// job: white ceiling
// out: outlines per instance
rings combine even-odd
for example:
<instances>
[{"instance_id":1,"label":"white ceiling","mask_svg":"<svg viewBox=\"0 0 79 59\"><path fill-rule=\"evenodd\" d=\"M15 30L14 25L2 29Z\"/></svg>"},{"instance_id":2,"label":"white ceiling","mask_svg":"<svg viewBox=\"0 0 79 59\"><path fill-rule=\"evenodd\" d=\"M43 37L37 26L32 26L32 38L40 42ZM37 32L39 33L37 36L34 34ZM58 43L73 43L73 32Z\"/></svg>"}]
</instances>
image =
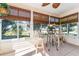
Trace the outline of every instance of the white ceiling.
<instances>
[{"instance_id":1,"label":"white ceiling","mask_svg":"<svg viewBox=\"0 0 79 59\"><path fill-rule=\"evenodd\" d=\"M79 3L61 3L59 7L56 9L52 8L52 4L49 5L45 7L40 6L43 4L41 3L25 3L22 5L28 5L42 10L46 12L54 13L55 14L59 14L72 10L76 8L79 8Z\"/></svg>"}]
</instances>

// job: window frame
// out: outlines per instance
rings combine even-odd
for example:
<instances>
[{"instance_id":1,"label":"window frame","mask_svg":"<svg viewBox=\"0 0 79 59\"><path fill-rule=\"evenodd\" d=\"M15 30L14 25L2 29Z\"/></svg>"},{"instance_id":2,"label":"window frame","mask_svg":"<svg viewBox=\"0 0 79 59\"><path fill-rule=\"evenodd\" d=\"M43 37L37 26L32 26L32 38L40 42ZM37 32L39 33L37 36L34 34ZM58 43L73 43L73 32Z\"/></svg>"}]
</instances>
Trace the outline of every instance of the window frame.
<instances>
[{"instance_id":1,"label":"window frame","mask_svg":"<svg viewBox=\"0 0 79 59\"><path fill-rule=\"evenodd\" d=\"M17 39L17 33L16 33L16 38L9 38L9 39L4 39L2 38L2 21L5 20L3 19L1 20L1 40L13 40L13 39ZM15 21L16 22L16 32L17 32L17 21ZM14 21L14 20L10 20L10 21ZM9 21L9 20L8 20Z\"/></svg>"},{"instance_id":2,"label":"window frame","mask_svg":"<svg viewBox=\"0 0 79 59\"><path fill-rule=\"evenodd\" d=\"M73 22L75 23L68 23L68 35L69 35L78 36L78 32L76 35L74 34L69 34L69 28L70 28L69 24L76 24L77 28L77 33L78 31L78 22Z\"/></svg>"},{"instance_id":3,"label":"window frame","mask_svg":"<svg viewBox=\"0 0 79 59\"><path fill-rule=\"evenodd\" d=\"M4 39L2 39L2 21L3 19L0 20L0 26L1 24L0 29L0 40L3 41L11 41L20 40L21 37L19 37L19 21L15 20L17 21L15 21L17 26L16 29L17 29L16 38ZM29 20L29 25L31 25L30 22ZM30 32L30 27L29 30ZM24 38L23 36L22 38ZM13 20L12 19L12 21L13 21ZM29 36L29 38L30 38L30 37Z\"/></svg>"}]
</instances>

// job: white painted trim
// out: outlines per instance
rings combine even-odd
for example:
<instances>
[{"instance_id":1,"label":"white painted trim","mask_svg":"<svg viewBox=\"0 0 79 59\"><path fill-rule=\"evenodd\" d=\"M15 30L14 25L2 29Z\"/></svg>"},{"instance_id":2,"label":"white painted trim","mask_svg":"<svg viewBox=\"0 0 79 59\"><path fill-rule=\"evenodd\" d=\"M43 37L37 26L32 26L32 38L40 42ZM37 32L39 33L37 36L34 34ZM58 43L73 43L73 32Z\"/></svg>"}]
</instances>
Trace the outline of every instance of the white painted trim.
<instances>
[{"instance_id":1,"label":"white painted trim","mask_svg":"<svg viewBox=\"0 0 79 59\"><path fill-rule=\"evenodd\" d=\"M33 11L31 9L31 16L30 27L30 38L33 39Z\"/></svg>"},{"instance_id":2,"label":"white painted trim","mask_svg":"<svg viewBox=\"0 0 79 59\"><path fill-rule=\"evenodd\" d=\"M2 38L2 19L0 19L0 41Z\"/></svg>"},{"instance_id":3,"label":"white painted trim","mask_svg":"<svg viewBox=\"0 0 79 59\"><path fill-rule=\"evenodd\" d=\"M79 12L78 15L78 24L77 22L78 30L78 39L79 37Z\"/></svg>"},{"instance_id":4,"label":"white painted trim","mask_svg":"<svg viewBox=\"0 0 79 59\"><path fill-rule=\"evenodd\" d=\"M17 40L19 40L19 21L15 21L17 22Z\"/></svg>"},{"instance_id":5,"label":"white painted trim","mask_svg":"<svg viewBox=\"0 0 79 59\"><path fill-rule=\"evenodd\" d=\"M69 28L68 30L69 24L67 24L67 34L68 36L68 32Z\"/></svg>"},{"instance_id":6,"label":"white painted trim","mask_svg":"<svg viewBox=\"0 0 79 59\"><path fill-rule=\"evenodd\" d=\"M49 17L49 25L50 23L50 15Z\"/></svg>"},{"instance_id":7,"label":"white painted trim","mask_svg":"<svg viewBox=\"0 0 79 59\"><path fill-rule=\"evenodd\" d=\"M60 33L62 31L61 28L62 28L60 23L59 27Z\"/></svg>"}]
</instances>

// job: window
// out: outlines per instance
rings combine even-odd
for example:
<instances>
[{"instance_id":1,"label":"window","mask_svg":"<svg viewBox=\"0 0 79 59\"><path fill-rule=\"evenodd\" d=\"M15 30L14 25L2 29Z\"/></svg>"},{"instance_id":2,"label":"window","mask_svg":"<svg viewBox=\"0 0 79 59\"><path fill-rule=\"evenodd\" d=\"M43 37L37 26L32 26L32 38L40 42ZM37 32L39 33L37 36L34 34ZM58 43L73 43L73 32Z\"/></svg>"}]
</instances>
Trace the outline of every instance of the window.
<instances>
[{"instance_id":1,"label":"window","mask_svg":"<svg viewBox=\"0 0 79 59\"><path fill-rule=\"evenodd\" d=\"M17 25L16 21L4 20L2 20L2 39L8 39L17 38Z\"/></svg>"},{"instance_id":2,"label":"window","mask_svg":"<svg viewBox=\"0 0 79 59\"><path fill-rule=\"evenodd\" d=\"M11 39L16 38L17 40L17 34L19 30L19 38L24 37L30 37L30 21L20 21L18 22L20 24L18 24L17 23L16 21L12 20L14 21L10 20L12 21L8 20L2 20L2 39ZM18 27L19 29L17 29L17 25L18 25L19 25L19 27Z\"/></svg>"},{"instance_id":3,"label":"window","mask_svg":"<svg viewBox=\"0 0 79 59\"><path fill-rule=\"evenodd\" d=\"M59 33L60 29L60 26L55 26L56 33L60 34Z\"/></svg>"},{"instance_id":4,"label":"window","mask_svg":"<svg viewBox=\"0 0 79 59\"><path fill-rule=\"evenodd\" d=\"M42 24L42 28L45 28L46 30L47 24Z\"/></svg>"},{"instance_id":5,"label":"window","mask_svg":"<svg viewBox=\"0 0 79 59\"><path fill-rule=\"evenodd\" d=\"M63 24L61 27L62 32L65 34L67 34L67 24Z\"/></svg>"},{"instance_id":6,"label":"window","mask_svg":"<svg viewBox=\"0 0 79 59\"><path fill-rule=\"evenodd\" d=\"M41 33L43 34L47 34L47 27L48 29L47 24L42 24L41 29Z\"/></svg>"},{"instance_id":7,"label":"window","mask_svg":"<svg viewBox=\"0 0 79 59\"><path fill-rule=\"evenodd\" d=\"M75 36L79 33L77 32L78 30L77 23L72 23L68 24L68 29L69 35L74 35Z\"/></svg>"},{"instance_id":8,"label":"window","mask_svg":"<svg viewBox=\"0 0 79 59\"><path fill-rule=\"evenodd\" d=\"M41 24L37 23L39 24L35 23L34 22L33 28L34 32L34 36L37 37L40 35L40 30Z\"/></svg>"},{"instance_id":9,"label":"window","mask_svg":"<svg viewBox=\"0 0 79 59\"><path fill-rule=\"evenodd\" d=\"M50 22L55 22L54 18L50 17Z\"/></svg>"},{"instance_id":10,"label":"window","mask_svg":"<svg viewBox=\"0 0 79 59\"><path fill-rule=\"evenodd\" d=\"M47 24L43 24L39 23L41 24L34 24L34 32L35 38L37 36L41 36L42 34L46 35L47 33Z\"/></svg>"},{"instance_id":11,"label":"window","mask_svg":"<svg viewBox=\"0 0 79 59\"><path fill-rule=\"evenodd\" d=\"M34 24L34 30L40 30L41 24Z\"/></svg>"},{"instance_id":12,"label":"window","mask_svg":"<svg viewBox=\"0 0 79 59\"><path fill-rule=\"evenodd\" d=\"M54 18L55 23L56 22L59 22L59 19L58 18Z\"/></svg>"},{"instance_id":13,"label":"window","mask_svg":"<svg viewBox=\"0 0 79 59\"><path fill-rule=\"evenodd\" d=\"M30 21L19 21L19 35L20 39L22 37L30 37Z\"/></svg>"},{"instance_id":14,"label":"window","mask_svg":"<svg viewBox=\"0 0 79 59\"><path fill-rule=\"evenodd\" d=\"M50 17L50 22L59 22L59 19L57 18Z\"/></svg>"}]
</instances>

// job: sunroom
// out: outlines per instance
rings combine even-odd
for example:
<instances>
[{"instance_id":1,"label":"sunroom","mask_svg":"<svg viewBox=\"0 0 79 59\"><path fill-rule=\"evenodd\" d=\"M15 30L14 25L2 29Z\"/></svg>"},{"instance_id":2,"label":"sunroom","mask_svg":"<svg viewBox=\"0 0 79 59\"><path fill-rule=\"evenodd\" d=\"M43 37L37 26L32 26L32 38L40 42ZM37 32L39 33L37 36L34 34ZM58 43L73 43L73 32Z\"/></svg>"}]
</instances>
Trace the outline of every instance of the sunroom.
<instances>
[{"instance_id":1,"label":"sunroom","mask_svg":"<svg viewBox=\"0 0 79 59\"><path fill-rule=\"evenodd\" d=\"M0 3L0 56L79 56L79 25L79 3ZM44 45L40 48L39 49L40 45L37 42L37 41L40 42L39 39L43 40L42 41L41 44ZM57 6L59 7L56 7Z\"/></svg>"}]
</instances>

